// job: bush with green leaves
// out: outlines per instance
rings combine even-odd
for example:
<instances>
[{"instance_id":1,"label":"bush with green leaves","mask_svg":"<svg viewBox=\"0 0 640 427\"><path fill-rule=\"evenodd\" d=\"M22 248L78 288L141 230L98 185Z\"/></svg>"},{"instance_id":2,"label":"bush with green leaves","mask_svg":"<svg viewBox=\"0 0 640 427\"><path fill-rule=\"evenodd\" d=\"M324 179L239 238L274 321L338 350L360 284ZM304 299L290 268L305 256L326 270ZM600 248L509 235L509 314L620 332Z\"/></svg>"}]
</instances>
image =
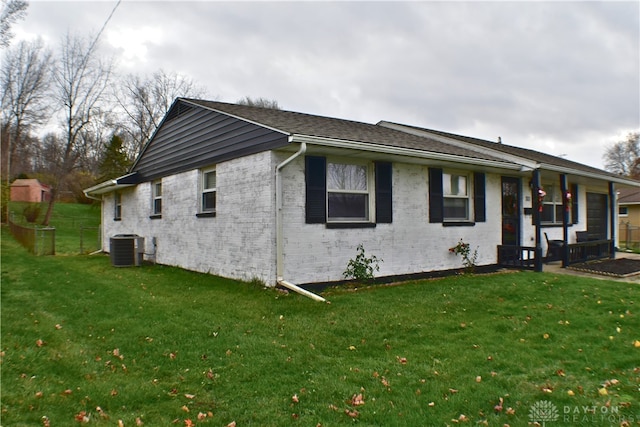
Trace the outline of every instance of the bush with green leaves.
<instances>
[{"instance_id":1,"label":"bush with green leaves","mask_svg":"<svg viewBox=\"0 0 640 427\"><path fill-rule=\"evenodd\" d=\"M350 259L348 263L347 268L343 273L343 276L348 279L354 279L360 281L370 280L374 278L374 272L379 271L379 262L383 262L383 260L378 258L374 255L367 257L365 254L365 250L363 244L359 244L357 248L357 254L355 259Z\"/></svg>"},{"instance_id":2,"label":"bush with green leaves","mask_svg":"<svg viewBox=\"0 0 640 427\"><path fill-rule=\"evenodd\" d=\"M469 243L465 243L462 239L453 247L449 248L449 252L462 257L462 263L464 267L467 272L472 272L475 267L477 262L478 252L477 248L471 253L471 248Z\"/></svg>"}]
</instances>

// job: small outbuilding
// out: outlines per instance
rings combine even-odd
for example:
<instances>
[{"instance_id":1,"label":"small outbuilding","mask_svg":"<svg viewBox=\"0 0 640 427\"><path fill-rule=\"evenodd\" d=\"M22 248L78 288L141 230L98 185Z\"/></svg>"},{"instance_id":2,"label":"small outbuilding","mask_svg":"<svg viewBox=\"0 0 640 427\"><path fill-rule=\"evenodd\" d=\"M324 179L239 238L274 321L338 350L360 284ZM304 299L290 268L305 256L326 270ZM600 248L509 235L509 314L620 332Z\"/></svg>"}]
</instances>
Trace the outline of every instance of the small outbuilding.
<instances>
[{"instance_id":1,"label":"small outbuilding","mask_svg":"<svg viewBox=\"0 0 640 427\"><path fill-rule=\"evenodd\" d=\"M37 179L16 179L10 186L10 201L29 202L37 203L42 202L46 202L50 201L51 195L51 187L42 183Z\"/></svg>"}]
</instances>

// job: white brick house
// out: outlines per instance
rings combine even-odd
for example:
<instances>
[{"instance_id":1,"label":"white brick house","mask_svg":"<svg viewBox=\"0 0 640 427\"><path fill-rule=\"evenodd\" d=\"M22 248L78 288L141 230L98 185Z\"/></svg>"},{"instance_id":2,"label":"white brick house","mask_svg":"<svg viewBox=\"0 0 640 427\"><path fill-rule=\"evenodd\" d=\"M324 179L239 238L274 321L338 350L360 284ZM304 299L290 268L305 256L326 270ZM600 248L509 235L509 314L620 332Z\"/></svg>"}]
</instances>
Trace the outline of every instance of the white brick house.
<instances>
[{"instance_id":1,"label":"white brick house","mask_svg":"<svg viewBox=\"0 0 640 427\"><path fill-rule=\"evenodd\" d=\"M392 277L458 269L462 260L448 251L461 240L477 250L479 267L507 264L541 268L542 256L548 255L544 234L566 244L560 255L568 263L579 238L577 231L586 232L612 257L616 222L615 189L640 184L597 169L538 152L457 135L384 122L375 125L271 109L178 98L128 174L84 190L88 196L102 200L103 251L109 251L110 237L131 233L145 238L144 257L158 263L243 280L258 279L270 285L281 282L307 284L342 280L348 261L355 257L357 244L363 244L367 254L381 258L379 276Z\"/></svg>"}]
</instances>

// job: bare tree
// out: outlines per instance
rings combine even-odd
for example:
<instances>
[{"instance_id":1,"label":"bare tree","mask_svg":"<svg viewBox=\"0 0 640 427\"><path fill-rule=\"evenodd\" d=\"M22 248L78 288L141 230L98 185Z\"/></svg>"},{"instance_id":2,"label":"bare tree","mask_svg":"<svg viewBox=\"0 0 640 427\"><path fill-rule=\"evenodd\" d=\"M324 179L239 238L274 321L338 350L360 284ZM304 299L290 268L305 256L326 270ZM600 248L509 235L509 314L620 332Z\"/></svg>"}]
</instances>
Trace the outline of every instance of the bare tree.
<instances>
[{"instance_id":1,"label":"bare tree","mask_svg":"<svg viewBox=\"0 0 640 427\"><path fill-rule=\"evenodd\" d=\"M0 47L5 48L9 46L10 42L13 37L13 33L11 31L11 25L20 19L24 19L26 15L26 9L28 8L28 4L26 0L2 0L3 7L0 16Z\"/></svg>"},{"instance_id":2,"label":"bare tree","mask_svg":"<svg viewBox=\"0 0 640 427\"><path fill-rule=\"evenodd\" d=\"M96 44L97 37L91 42L81 37L68 35L61 42L60 54L53 69L54 101L61 110L63 135L62 147L58 148L59 154L54 171L52 190L52 196L43 223L48 226L58 190L63 186L65 178L71 175L78 166L79 162L91 148L89 144L91 139L86 137L89 127L103 115L105 110L104 105L107 98L107 89L111 78L112 68L112 61L105 62L98 56Z\"/></svg>"},{"instance_id":3,"label":"bare tree","mask_svg":"<svg viewBox=\"0 0 640 427\"><path fill-rule=\"evenodd\" d=\"M123 110L126 119L124 127L131 140L131 145L127 150L130 157L135 158L140 153L159 125L163 117L167 113L175 98L180 97L197 98L205 96L206 90L188 77L174 72L168 73L161 69L149 77L142 77L132 74L127 76L116 94L119 103Z\"/></svg>"},{"instance_id":4,"label":"bare tree","mask_svg":"<svg viewBox=\"0 0 640 427\"><path fill-rule=\"evenodd\" d=\"M252 98L247 96L237 101L237 104L257 107L274 109L279 110L281 109L277 101L264 98L261 97L257 98Z\"/></svg>"},{"instance_id":5,"label":"bare tree","mask_svg":"<svg viewBox=\"0 0 640 427\"><path fill-rule=\"evenodd\" d=\"M23 41L14 48L7 51L0 73L0 88L2 92L2 114L3 126L6 130L7 140L3 140L3 151L6 156L5 170L7 182L10 182L12 161L15 157L17 151L26 151L24 145L29 138L25 138L33 128L43 123L46 119L50 108L45 101L49 86L49 74L51 62L51 53L43 47L42 40L31 42Z\"/></svg>"},{"instance_id":6,"label":"bare tree","mask_svg":"<svg viewBox=\"0 0 640 427\"><path fill-rule=\"evenodd\" d=\"M605 170L625 176L636 178L640 178L640 132L632 132L627 135L626 140L617 142L607 148L603 157L604 157Z\"/></svg>"}]
</instances>

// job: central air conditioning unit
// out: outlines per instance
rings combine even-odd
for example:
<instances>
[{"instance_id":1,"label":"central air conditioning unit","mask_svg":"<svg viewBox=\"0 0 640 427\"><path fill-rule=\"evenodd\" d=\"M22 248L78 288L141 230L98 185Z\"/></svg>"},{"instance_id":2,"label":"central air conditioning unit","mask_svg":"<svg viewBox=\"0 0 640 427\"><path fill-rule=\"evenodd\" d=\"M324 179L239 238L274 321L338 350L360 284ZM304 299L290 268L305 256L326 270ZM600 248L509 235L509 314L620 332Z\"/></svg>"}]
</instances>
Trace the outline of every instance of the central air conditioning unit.
<instances>
[{"instance_id":1,"label":"central air conditioning unit","mask_svg":"<svg viewBox=\"0 0 640 427\"><path fill-rule=\"evenodd\" d=\"M110 256L112 265L116 267L123 267L138 266L142 265L144 254L144 237L133 234L119 234L110 238Z\"/></svg>"}]
</instances>

